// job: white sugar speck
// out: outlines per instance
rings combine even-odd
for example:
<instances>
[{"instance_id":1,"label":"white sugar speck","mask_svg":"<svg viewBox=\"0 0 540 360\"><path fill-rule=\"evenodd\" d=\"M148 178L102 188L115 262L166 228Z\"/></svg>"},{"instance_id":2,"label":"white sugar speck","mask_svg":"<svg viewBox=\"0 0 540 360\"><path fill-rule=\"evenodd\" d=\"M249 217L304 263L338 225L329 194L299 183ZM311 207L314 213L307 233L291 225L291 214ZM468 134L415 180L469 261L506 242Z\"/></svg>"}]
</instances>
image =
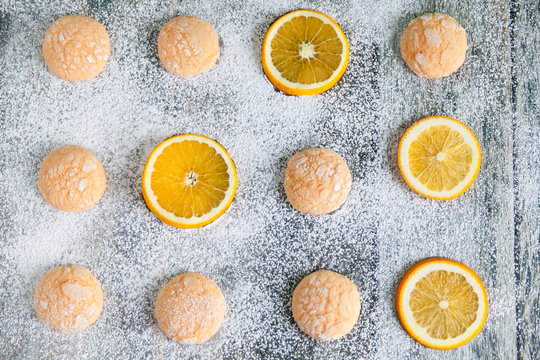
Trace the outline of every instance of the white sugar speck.
<instances>
[{"instance_id":1,"label":"white sugar speck","mask_svg":"<svg viewBox=\"0 0 540 360\"><path fill-rule=\"evenodd\" d=\"M439 80L420 79L408 69L399 55L399 37L409 20L432 9L422 1L316 1L298 3L328 14L340 24L350 43L350 61L342 80L321 96L289 97L275 89L263 72L260 56L263 38L274 19L295 8L290 2L257 0L245 2L183 1L170 10L170 1L145 1L85 2L63 1L50 2L4 1L0 6L0 199L0 220L3 235L0 248L0 295L4 311L0 323L0 347L5 358L227 358L259 358L383 359L428 358L440 355L414 342L401 328L393 303L399 279L414 262L429 256L447 256L465 262L485 280L491 305L485 329L470 343L457 350L461 355L489 347L501 358L515 358L515 338L507 332L515 318L513 265L514 227L506 217L514 213L512 151L528 144L512 137L510 67L503 62L509 58L508 11L493 2L470 2L466 14L455 6L438 2L466 27L472 48L463 66L455 75ZM200 133L218 141L229 153L238 171L238 190L228 210L216 222L199 229L185 230L166 225L146 207L141 188L144 165L151 151L164 139L182 133ZM396 158L399 139L409 125L424 116L437 114L455 117L467 124L479 139L483 151L482 168L475 183L460 199L440 203L417 195L402 181ZM166 337L155 323L154 306L158 290L172 277L184 271L200 272L220 285L228 305L223 327L202 346L182 346ZM362 305L360 319L349 335L337 341L318 343L301 333L291 316L291 295L296 285L306 274L319 269L334 270L347 276L358 286ZM36 317L30 300L40 277L52 266L75 263L89 268L100 281L105 295L103 313L87 331L74 335L54 333ZM103 23L111 37L111 56L103 72L93 80L71 83L57 78L47 70L40 52L44 34L54 18L67 13L88 14ZM309 147L331 148L345 159L353 177L352 190L342 207L331 214L319 216L304 215L291 208L283 188L283 176L289 157ZM102 162L107 178L107 192L91 210L74 213L61 212L42 200L38 186L38 168L47 154L58 147L74 143L89 149ZM160 30L171 13L196 15L212 23L220 38L220 58L210 71L188 79L168 74L158 59L156 42ZM537 182L533 176L523 183L536 194ZM84 162L83 171L88 173L98 168L94 162ZM521 150L538 154L537 142ZM95 60L108 57L98 52L90 54ZM70 184L88 187L77 177ZM66 61L68 69L78 67L74 61ZM417 56L419 67L426 59ZM453 352L441 356L452 359Z\"/></svg>"},{"instance_id":2,"label":"white sugar speck","mask_svg":"<svg viewBox=\"0 0 540 360\"><path fill-rule=\"evenodd\" d=\"M84 172L88 173L94 171L96 168L97 170L97 164L95 163L91 160L87 159L84 163L82 169Z\"/></svg>"},{"instance_id":3,"label":"white sugar speck","mask_svg":"<svg viewBox=\"0 0 540 360\"><path fill-rule=\"evenodd\" d=\"M83 191L84 191L88 183L88 180L86 179L82 179L81 181L80 179L78 186L78 190L82 192Z\"/></svg>"}]
</instances>

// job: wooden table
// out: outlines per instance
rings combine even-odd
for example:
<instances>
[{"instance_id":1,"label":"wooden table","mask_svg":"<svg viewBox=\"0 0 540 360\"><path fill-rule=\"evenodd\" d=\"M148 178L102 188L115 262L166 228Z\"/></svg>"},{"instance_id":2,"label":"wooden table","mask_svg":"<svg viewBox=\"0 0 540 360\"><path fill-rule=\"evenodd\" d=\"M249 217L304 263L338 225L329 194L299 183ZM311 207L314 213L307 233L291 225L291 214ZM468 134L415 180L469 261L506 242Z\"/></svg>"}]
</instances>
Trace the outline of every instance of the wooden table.
<instances>
[{"instance_id":1,"label":"wooden table","mask_svg":"<svg viewBox=\"0 0 540 360\"><path fill-rule=\"evenodd\" d=\"M539 230L540 138L540 4L537 0L417 1L408 0L308 1L121 1L2 1L0 7L0 352L2 358L238 358L403 359L540 359L540 234ZM140 194L141 170L151 149L168 136L183 132L202 133L218 140L230 151L239 171L239 187L235 201L221 221L209 227L187 232L164 225L148 211ZM444 256L466 263L482 277L489 296L489 313L484 329L474 340L454 351L438 351L422 347L405 333L396 317L394 303L396 287L405 271L417 261L430 256ZM298 8L314 8L335 18L351 42L351 60L342 81L324 95L303 98L289 97L275 90L264 76L260 64L260 46L266 30L279 15ZM407 127L422 117L438 114L454 117L466 123L479 138L483 154L480 174L470 190L454 201L438 202L422 198L410 190L400 176L396 159L398 142ZM184 347L169 341L156 326L152 308L158 289L175 274L188 270L201 272L217 281L229 303L226 323L214 339L199 347ZM348 275L358 286L363 303L359 323L348 337L332 343L318 343L299 332L290 313L290 294L302 276L322 267ZM103 284L106 308L97 323L78 335L54 333L39 321L32 308L32 293L40 277L54 265L76 263L89 267ZM332 215L317 217L303 216L289 207L281 184L286 160L298 150L313 146L331 147L343 156L352 170L354 187L344 207ZM54 18L71 13L87 14L101 21L110 33L113 52L107 68L97 79L77 84L65 83L48 73L40 53L43 35ZM43 157L58 146L75 143L89 148L102 160L109 180L106 195L94 209L80 214L62 214L42 201L37 186L37 173ZM450 77L439 80L421 79L408 70L399 54L400 33L415 16L434 11L447 13L457 19L467 31L469 48L465 65ZM207 74L186 81L165 73L156 56L156 35L167 19L179 13L202 16L216 27L222 41L219 64Z\"/></svg>"}]
</instances>

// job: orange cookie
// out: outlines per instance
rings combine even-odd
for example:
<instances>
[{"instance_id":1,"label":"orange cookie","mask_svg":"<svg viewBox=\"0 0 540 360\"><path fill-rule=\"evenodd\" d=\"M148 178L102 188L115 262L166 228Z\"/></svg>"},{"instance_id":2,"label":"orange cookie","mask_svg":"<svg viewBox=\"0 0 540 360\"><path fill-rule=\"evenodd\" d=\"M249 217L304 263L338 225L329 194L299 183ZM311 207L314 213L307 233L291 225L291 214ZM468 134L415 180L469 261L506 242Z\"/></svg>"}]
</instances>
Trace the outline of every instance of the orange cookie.
<instances>
[{"instance_id":1,"label":"orange cookie","mask_svg":"<svg viewBox=\"0 0 540 360\"><path fill-rule=\"evenodd\" d=\"M329 213L340 207L346 199L350 190L352 182L352 178L348 167L344 159L332 150L319 148L311 148L300 152L291 157L286 168L284 182L284 186L287 197L292 206L299 211L315 215L320 214Z\"/></svg>"},{"instance_id":2,"label":"orange cookie","mask_svg":"<svg viewBox=\"0 0 540 360\"><path fill-rule=\"evenodd\" d=\"M44 160L40 169L38 186L45 200L53 206L64 211L79 211L88 209L94 206L101 198L105 190L106 184L106 179L103 167L99 160L88 150L78 146L73 145L60 148L50 153Z\"/></svg>"},{"instance_id":3,"label":"orange cookie","mask_svg":"<svg viewBox=\"0 0 540 360\"><path fill-rule=\"evenodd\" d=\"M401 50L402 56L410 69L418 75L427 78L440 78L449 75L454 72L464 63L467 47L467 39L465 31L456 20L445 14L434 13L423 15L413 20L405 30L401 39Z\"/></svg>"},{"instance_id":4,"label":"orange cookie","mask_svg":"<svg viewBox=\"0 0 540 360\"><path fill-rule=\"evenodd\" d=\"M64 332L72 332L84 330L96 321L102 312L103 304L103 295L100 283L87 268L80 266L58 266L46 273L39 283L35 291L34 306L36 313L41 320L56 330Z\"/></svg>"},{"instance_id":5,"label":"orange cookie","mask_svg":"<svg viewBox=\"0 0 540 360\"><path fill-rule=\"evenodd\" d=\"M219 53L219 43L218 36L211 24L202 19L192 16L180 16L172 19L164 25L158 37L158 56L164 67L173 74L184 77L196 75L207 71L213 67L217 60Z\"/></svg>"},{"instance_id":6,"label":"orange cookie","mask_svg":"<svg viewBox=\"0 0 540 360\"><path fill-rule=\"evenodd\" d=\"M211 338L220 328L224 319L226 306L224 296L215 282L201 274L188 272L177 276L168 282L159 292L156 300L155 311L158 324L161 330L170 338L182 344L199 344Z\"/></svg>"},{"instance_id":7,"label":"orange cookie","mask_svg":"<svg viewBox=\"0 0 540 360\"><path fill-rule=\"evenodd\" d=\"M98 75L104 68L110 56L110 40L107 32L103 25L93 18L81 15L68 15L58 19L50 26L45 35L42 48L43 57L50 71L57 76L65 80L74 81L88 80Z\"/></svg>"},{"instance_id":8,"label":"orange cookie","mask_svg":"<svg viewBox=\"0 0 540 360\"><path fill-rule=\"evenodd\" d=\"M349 333L357 322L360 311L360 297L357 289L353 282L343 275L327 270L321 270L310 274L301 281L293 292L292 303L292 310L294 319L301 330L312 337L324 341L335 340Z\"/></svg>"}]
</instances>

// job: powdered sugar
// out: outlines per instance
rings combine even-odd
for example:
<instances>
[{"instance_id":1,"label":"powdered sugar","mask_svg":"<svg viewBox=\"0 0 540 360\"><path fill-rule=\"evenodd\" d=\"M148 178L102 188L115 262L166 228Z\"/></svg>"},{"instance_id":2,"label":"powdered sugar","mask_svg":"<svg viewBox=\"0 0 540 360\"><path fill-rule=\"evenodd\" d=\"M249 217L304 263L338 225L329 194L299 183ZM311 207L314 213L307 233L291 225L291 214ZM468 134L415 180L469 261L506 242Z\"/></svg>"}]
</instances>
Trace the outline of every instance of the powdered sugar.
<instances>
[{"instance_id":1,"label":"powdered sugar","mask_svg":"<svg viewBox=\"0 0 540 360\"><path fill-rule=\"evenodd\" d=\"M3 354L31 358L222 358L411 358L471 358L480 353L513 359L515 306L513 301L511 156L510 111L507 84L510 69L499 49L509 46L502 23L506 13L493 4L473 5L460 17L457 4L428 9L413 1L304 1L293 5L285 1L183 1L171 8L169 0L100 2L99 8L76 0L50 5L21 1L0 5L0 59L0 223L2 227L0 270L2 309L0 345ZM165 225L147 209L141 195L142 167L153 148L167 137L182 133L199 133L215 139L227 149L238 169L238 192L229 210L215 224L188 232ZM478 272L488 290L490 310L486 327L472 343L452 352L434 352L416 343L402 330L394 311L395 288L405 270L416 261L436 254L462 261ZM350 42L351 58L345 75L336 86L321 96L293 97L278 92L264 76L260 62L260 47L266 30L277 17L296 8L310 8L324 12L339 22ZM470 190L454 202L434 202L413 193L402 180L396 166L397 143L406 128L421 117L436 114L452 116L468 124L480 141L484 155L480 176ZM213 279L222 289L228 306L223 328L205 344L187 347L170 341L157 327L153 309L157 292L171 277L186 271L198 272ZM321 268L343 273L358 286L362 305L359 321L350 334L335 342L319 343L302 334L292 319L290 303L293 289L304 276ZM104 288L104 310L98 321L84 332L69 335L53 332L38 320L32 308L34 285L47 270L58 264L79 264L90 268ZM41 56L41 44L47 27L59 16L71 13L85 14L103 22L111 38L111 57L102 75L82 83L67 83L48 72ZM342 208L330 215L311 216L298 213L287 203L282 181L287 160L298 151L311 147L328 147L343 156L353 175L353 188ZM415 17L431 11L446 12L457 19L471 36L471 48L463 68L449 78L438 81L423 80L408 70L400 58L398 40L405 26ZM40 163L51 150L67 144L78 144L91 150L104 165L108 181L105 195L93 209L79 213L63 213L44 202L36 185ZM157 58L157 35L167 20L176 15L196 15L212 23L220 37L220 54L217 65L207 73L185 80L166 72Z\"/></svg>"}]
</instances>

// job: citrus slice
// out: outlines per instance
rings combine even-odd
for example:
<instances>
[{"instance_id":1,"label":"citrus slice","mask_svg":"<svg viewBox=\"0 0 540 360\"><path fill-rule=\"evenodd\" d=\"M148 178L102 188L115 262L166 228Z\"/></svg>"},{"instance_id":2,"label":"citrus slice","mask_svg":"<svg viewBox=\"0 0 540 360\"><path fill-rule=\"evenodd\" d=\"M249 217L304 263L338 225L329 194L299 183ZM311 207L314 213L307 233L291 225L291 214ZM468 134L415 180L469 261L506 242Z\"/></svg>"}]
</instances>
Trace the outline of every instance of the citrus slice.
<instances>
[{"instance_id":1,"label":"citrus slice","mask_svg":"<svg viewBox=\"0 0 540 360\"><path fill-rule=\"evenodd\" d=\"M172 137L159 144L149 156L143 172L142 188L143 196L149 208L156 216L169 225L184 228L194 228L203 226L212 222L224 213L231 203L234 197L237 185L237 176L235 166L225 149L219 144L213 140L200 135L187 134Z\"/></svg>"},{"instance_id":2,"label":"citrus slice","mask_svg":"<svg viewBox=\"0 0 540 360\"><path fill-rule=\"evenodd\" d=\"M416 192L431 199L446 200L454 199L466 191L474 181L479 171L481 159L481 150L477 139L468 127L456 119L440 116L433 116L421 120L412 125L404 134L399 145L398 158L398 165L407 184Z\"/></svg>"},{"instance_id":3,"label":"citrus slice","mask_svg":"<svg viewBox=\"0 0 540 360\"><path fill-rule=\"evenodd\" d=\"M262 63L264 71L272 84L285 93L292 95L310 95L319 94L331 88L342 76L347 66L349 58L349 45L344 33L336 22L325 14L310 10L297 10L283 16L271 25L265 36L262 47Z\"/></svg>"},{"instance_id":4,"label":"citrus slice","mask_svg":"<svg viewBox=\"0 0 540 360\"><path fill-rule=\"evenodd\" d=\"M396 301L397 312L401 323L406 331L416 340L425 346L437 349L451 349L465 344L477 335L482 328L487 316L487 294L482 282L475 272L462 263L443 258L428 258L416 264L406 273L398 287Z\"/></svg>"}]
</instances>

